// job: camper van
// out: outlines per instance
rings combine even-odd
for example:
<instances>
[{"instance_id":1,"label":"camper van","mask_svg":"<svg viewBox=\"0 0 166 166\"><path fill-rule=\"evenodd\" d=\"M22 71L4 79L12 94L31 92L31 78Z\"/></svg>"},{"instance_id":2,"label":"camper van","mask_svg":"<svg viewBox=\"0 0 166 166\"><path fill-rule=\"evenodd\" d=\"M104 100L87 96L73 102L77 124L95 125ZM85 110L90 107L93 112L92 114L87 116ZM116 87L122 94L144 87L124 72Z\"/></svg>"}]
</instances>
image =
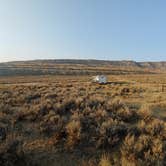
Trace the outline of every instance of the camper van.
<instances>
[{"instance_id":1,"label":"camper van","mask_svg":"<svg viewBox=\"0 0 166 166\"><path fill-rule=\"evenodd\" d=\"M107 77L103 75L97 75L99 76L94 76L93 78L93 82L101 84L103 84L107 83Z\"/></svg>"}]
</instances>

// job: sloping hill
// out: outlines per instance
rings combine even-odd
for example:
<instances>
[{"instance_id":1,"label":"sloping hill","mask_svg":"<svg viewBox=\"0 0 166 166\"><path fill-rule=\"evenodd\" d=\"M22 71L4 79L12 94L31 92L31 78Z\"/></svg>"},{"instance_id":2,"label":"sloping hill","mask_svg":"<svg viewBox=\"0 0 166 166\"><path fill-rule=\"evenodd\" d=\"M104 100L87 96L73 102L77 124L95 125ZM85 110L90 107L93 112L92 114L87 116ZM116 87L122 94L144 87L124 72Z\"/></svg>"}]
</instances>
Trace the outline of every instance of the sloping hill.
<instances>
[{"instance_id":1,"label":"sloping hill","mask_svg":"<svg viewBox=\"0 0 166 166\"><path fill-rule=\"evenodd\" d=\"M162 73L166 71L166 62L146 62L124 61L116 61L94 60L87 60L63 59L59 59L57 60L43 60L23 61L19 61L3 63L0 63L0 76L11 75L37 75L54 74L58 74L63 75L68 74L72 75L75 74L79 75L84 74L82 75L89 74L98 74L102 73L107 74L119 74L140 73L156 73L160 72Z\"/></svg>"}]
</instances>

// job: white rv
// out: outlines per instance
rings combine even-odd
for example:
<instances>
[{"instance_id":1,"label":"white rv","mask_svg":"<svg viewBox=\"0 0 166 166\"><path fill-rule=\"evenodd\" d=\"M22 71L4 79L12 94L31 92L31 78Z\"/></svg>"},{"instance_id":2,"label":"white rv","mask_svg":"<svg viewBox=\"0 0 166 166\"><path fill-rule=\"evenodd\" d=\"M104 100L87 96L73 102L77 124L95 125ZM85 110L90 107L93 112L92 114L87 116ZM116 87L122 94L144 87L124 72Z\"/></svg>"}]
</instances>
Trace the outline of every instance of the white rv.
<instances>
[{"instance_id":1,"label":"white rv","mask_svg":"<svg viewBox=\"0 0 166 166\"><path fill-rule=\"evenodd\" d=\"M107 83L107 77L103 75L98 75L93 77L93 82L101 84L103 83L103 84Z\"/></svg>"}]
</instances>

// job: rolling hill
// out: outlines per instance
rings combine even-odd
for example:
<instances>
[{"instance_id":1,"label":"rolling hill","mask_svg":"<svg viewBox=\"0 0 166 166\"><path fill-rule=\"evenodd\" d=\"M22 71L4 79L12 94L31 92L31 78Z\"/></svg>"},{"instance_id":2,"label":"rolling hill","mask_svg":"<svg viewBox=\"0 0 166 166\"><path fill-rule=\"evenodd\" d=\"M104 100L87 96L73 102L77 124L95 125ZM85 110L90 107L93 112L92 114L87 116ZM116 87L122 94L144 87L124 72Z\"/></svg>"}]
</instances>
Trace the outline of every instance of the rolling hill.
<instances>
[{"instance_id":1,"label":"rolling hill","mask_svg":"<svg viewBox=\"0 0 166 166\"><path fill-rule=\"evenodd\" d=\"M60 59L56 60L43 60L21 61L16 61L12 62L0 63L0 76L21 75L48 75L52 74L59 75L73 75L102 74L127 74L134 73L132 74L155 73L165 73L166 69L166 62L146 62L124 61L117 61L95 60L86 60L66 59Z\"/></svg>"}]
</instances>

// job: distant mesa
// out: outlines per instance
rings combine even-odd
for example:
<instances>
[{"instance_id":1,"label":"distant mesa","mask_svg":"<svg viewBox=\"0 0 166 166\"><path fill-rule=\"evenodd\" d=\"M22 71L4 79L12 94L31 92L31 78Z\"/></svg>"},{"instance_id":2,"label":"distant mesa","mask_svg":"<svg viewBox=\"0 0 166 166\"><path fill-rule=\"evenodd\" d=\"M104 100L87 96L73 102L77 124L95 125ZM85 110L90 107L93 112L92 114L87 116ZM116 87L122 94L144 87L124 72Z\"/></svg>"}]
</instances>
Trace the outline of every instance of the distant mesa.
<instances>
[{"instance_id":1,"label":"distant mesa","mask_svg":"<svg viewBox=\"0 0 166 166\"><path fill-rule=\"evenodd\" d=\"M21 75L48 75L52 74L59 75L88 75L117 74L146 74L153 73L151 74L158 73L165 73L166 69L166 62L146 62L126 61L127 60L119 61L95 60L91 59L87 60L71 59L58 59L54 60L42 60L20 61L16 61L12 62L0 63L0 76Z\"/></svg>"}]
</instances>

